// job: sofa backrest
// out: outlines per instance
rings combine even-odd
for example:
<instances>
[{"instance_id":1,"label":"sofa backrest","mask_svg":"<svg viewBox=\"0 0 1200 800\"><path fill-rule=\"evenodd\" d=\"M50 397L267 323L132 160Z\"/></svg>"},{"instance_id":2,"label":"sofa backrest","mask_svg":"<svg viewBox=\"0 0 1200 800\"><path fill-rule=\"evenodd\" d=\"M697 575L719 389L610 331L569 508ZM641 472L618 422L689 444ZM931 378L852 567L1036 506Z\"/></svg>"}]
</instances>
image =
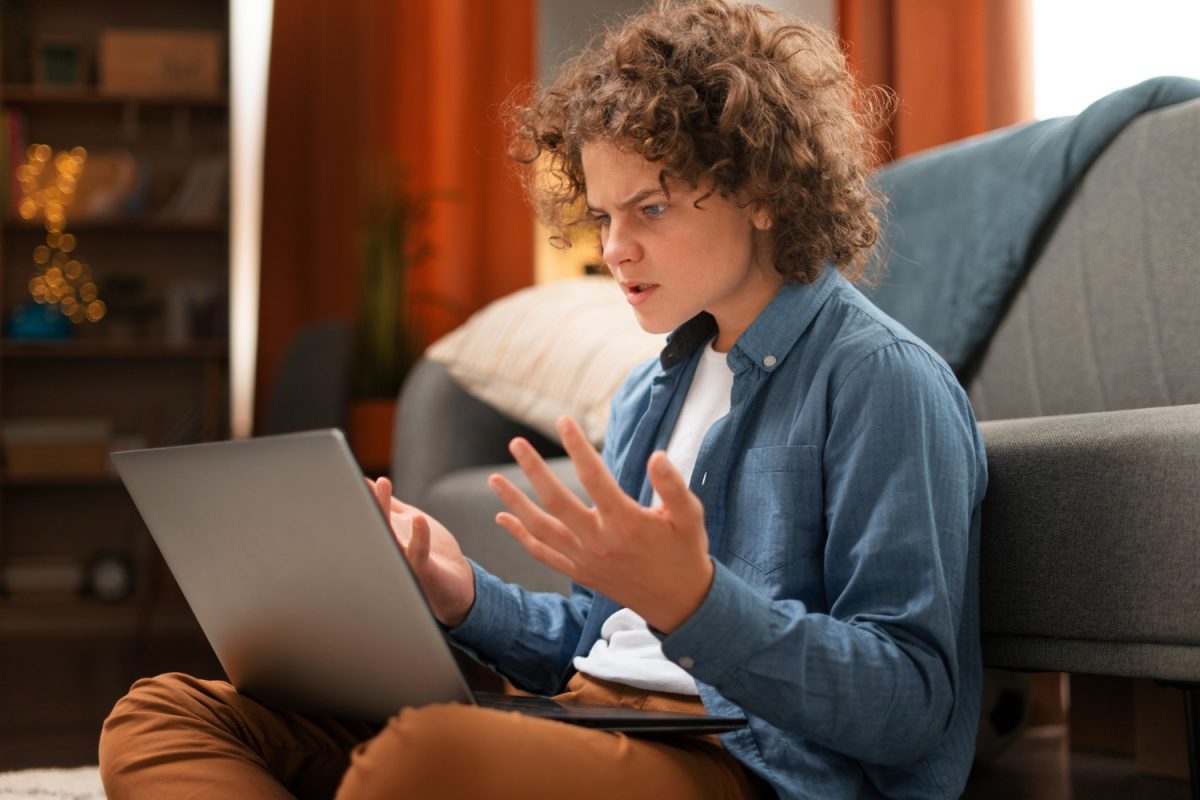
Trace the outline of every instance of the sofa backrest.
<instances>
[{"instance_id":1,"label":"sofa backrest","mask_svg":"<svg viewBox=\"0 0 1200 800\"><path fill-rule=\"evenodd\" d=\"M968 390L978 418L988 420L1200 403L1200 101L1191 101L1145 114L1122 131L1085 175L992 339Z\"/></svg>"}]
</instances>

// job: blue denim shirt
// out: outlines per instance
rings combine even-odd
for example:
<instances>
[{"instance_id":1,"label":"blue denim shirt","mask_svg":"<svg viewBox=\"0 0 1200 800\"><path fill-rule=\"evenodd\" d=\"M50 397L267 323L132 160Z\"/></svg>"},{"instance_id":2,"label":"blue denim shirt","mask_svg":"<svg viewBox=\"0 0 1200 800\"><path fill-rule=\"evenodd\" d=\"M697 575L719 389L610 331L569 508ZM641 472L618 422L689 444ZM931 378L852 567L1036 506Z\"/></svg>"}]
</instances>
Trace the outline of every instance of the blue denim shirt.
<instances>
[{"instance_id":1,"label":"blue denim shirt","mask_svg":"<svg viewBox=\"0 0 1200 800\"><path fill-rule=\"evenodd\" d=\"M710 713L747 715L749 727L720 737L729 751L785 798L959 797L970 769L980 705L981 667L978 621L978 547L981 505L987 478L983 443L966 395L942 359L829 268L812 285L786 284L731 349L726 358L735 375L730 413L710 427L699 452L690 487L702 500L716 575L700 609L662 640L665 654L693 674ZM557 692L571 673L571 657L588 652L617 604L580 586L567 598L505 584L476 565L476 603L464 623L451 633L455 640L525 689ZM659 360L638 367L616 395L603 457L625 491L647 504L652 493L644 468L651 452L666 445L703 347L715 328L704 313L676 330Z\"/></svg>"}]
</instances>

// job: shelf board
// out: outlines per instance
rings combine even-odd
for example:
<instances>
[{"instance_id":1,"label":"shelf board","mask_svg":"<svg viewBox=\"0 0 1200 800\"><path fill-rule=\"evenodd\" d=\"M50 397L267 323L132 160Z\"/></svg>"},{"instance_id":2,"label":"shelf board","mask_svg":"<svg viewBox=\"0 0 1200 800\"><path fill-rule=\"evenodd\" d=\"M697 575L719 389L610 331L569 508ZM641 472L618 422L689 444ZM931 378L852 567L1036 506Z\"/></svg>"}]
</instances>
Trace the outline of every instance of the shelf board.
<instances>
[{"instance_id":1,"label":"shelf board","mask_svg":"<svg viewBox=\"0 0 1200 800\"><path fill-rule=\"evenodd\" d=\"M0 359L157 359L168 358L224 360L228 358L228 342L221 340L203 340L178 344L164 341L107 341L103 340L31 341L0 340Z\"/></svg>"},{"instance_id":2,"label":"shelf board","mask_svg":"<svg viewBox=\"0 0 1200 800\"><path fill-rule=\"evenodd\" d=\"M170 95L166 94L144 95L124 93L104 93L93 87L61 88L22 84L6 84L0 90L0 96L5 104L72 105L131 105L222 108L229 105L229 97L227 92L208 95Z\"/></svg>"},{"instance_id":3,"label":"shelf board","mask_svg":"<svg viewBox=\"0 0 1200 800\"><path fill-rule=\"evenodd\" d=\"M86 638L131 637L144 633L155 634L189 632L197 627L191 611L183 604L160 604L152 608L144 608L137 597L117 603L105 603L84 596L49 594L42 596L33 595L25 596L0 597L0 637L49 637L64 636Z\"/></svg>"},{"instance_id":4,"label":"shelf board","mask_svg":"<svg viewBox=\"0 0 1200 800\"><path fill-rule=\"evenodd\" d=\"M102 233L106 232L119 233L191 233L204 234L219 233L223 234L228 232L227 218L210 221L196 222L150 217L143 218L120 218L116 219L68 221L67 230L73 233ZM18 216L9 215L3 218L3 226L7 231L45 234L45 224L40 220L26 220Z\"/></svg>"},{"instance_id":5,"label":"shelf board","mask_svg":"<svg viewBox=\"0 0 1200 800\"><path fill-rule=\"evenodd\" d=\"M76 488L87 487L108 488L123 486L117 474L40 476L10 476L0 473L0 488L52 488L63 487Z\"/></svg>"}]
</instances>

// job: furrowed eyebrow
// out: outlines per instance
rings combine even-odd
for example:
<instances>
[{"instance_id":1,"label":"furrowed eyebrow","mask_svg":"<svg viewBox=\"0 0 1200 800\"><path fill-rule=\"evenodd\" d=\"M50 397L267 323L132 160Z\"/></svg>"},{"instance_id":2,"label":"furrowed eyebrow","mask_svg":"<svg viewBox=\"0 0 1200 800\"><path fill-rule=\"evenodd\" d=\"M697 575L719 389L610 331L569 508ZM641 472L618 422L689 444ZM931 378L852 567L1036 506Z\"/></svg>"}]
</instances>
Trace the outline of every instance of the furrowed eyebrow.
<instances>
[{"instance_id":1,"label":"furrowed eyebrow","mask_svg":"<svg viewBox=\"0 0 1200 800\"><path fill-rule=\"evenodd\" d=\"M618 210L623 211L653 196L665 193L661 187L656 186L654 187L648 187L635 193L625 200L618 204ZM603 213L603 210L594 206L589 203L587 207L588 211L592 213Z\"/></svg>"}]
</instances>

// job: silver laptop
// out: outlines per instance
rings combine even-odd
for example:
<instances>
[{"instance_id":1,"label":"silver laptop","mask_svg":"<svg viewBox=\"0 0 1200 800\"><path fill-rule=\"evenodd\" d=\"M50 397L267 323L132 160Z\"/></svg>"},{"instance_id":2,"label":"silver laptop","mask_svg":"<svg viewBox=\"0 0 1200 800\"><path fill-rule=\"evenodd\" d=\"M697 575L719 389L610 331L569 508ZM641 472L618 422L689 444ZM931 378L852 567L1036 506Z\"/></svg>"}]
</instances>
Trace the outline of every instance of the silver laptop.
<instances>
[{"instance_id":1,"label":"silver laptop","mask_svg":"<svg viewBox=\"0 0 1200 800\"><path fill-rule=\"evenodd\" d=\"M549 699L477 693L469 687L340 431L323 430L253 439L114 453L114 464L231 682L243 693L273 707L348 719L384 721L404 707L449 701L494 706L608 730L699 733L731 730L745 725L745 719L562 704Z\"/></svg>"}]
</instances>

